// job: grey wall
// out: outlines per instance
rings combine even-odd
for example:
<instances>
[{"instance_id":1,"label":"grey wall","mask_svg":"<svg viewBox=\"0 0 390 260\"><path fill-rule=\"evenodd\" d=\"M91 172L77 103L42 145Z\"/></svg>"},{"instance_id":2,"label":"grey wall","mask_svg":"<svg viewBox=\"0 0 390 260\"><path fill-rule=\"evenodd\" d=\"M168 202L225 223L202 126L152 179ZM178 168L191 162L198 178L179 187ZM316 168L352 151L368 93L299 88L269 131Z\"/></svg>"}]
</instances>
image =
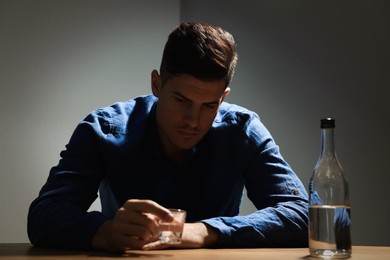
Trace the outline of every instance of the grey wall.
<instances>
[{"instance_id":1,"label":"grey wall","mask_svg":"<svg viewBox=\"0 0 390 260\"><path fill-rule=\"evenodd\" d=\"M330 116L336 118L336 151L350 182L352 207L352 232L354 245L390 245L390 225L388 221L390 210L387 191L390 180L390 174L388 165L390 141L389 135L390 119L390 79L389 75L390 69L390 1L383 0L367 1L360 0L334 1L248 0L234 1L182 0L181 20L205 21L221 25L233 33L238 44L239 58L237 73L231 87L232 91L227 101L241 104L256 111L273 135L280 147L282 153L307 186L312 170L319 156L320 142L319 119Z\"/></svg>"},{"instance_id":2,"label":"grey wall","mask_svg":"<svg viewBox=\"0 0 390 260\"><path fill-rule=\"evenodd\" d=\"M49 0L1 0L0 5L0 201L0 242L27 242L26 217L28 206L46 179L50 168L58 162L59 152L63 149L78 122L93 109L149 92L150 71L158 67L167 34L181 20L200 20L217 23L229 30L235 35L239 49L239 64L228 101L238 103L258 112L280 146L282 152L306 185L319 153L319 119L325 116L335 116L337 125L336 142L339 157L350 179L353 208L353 244L390 245L388 219L389 207L385 196L390 171L384 166L388 157L389 101L389 1L383 1L247 1L178 1L171 1ZM245 199L242 214L249 212L254 208ZM99 208L98 202L93 208Z\"/></svg>"},{"instance_id":3,"label":"grey wall","mask_svg":"<svg viewBox=\"0 0 390 260\"><path fill-rule=\"evenodd\" d=\"M66 0L1 0L0 5L0 114L1 121L0 142L0 242L27 242L26 227L26 216L29 205L47 178L49 169L59 161L59 151L64 149L77 123L93 109L149 92L151 71L159 66L163 48L167 35L179 22L179 1L156 1ZM99 209L99 203L93 206Z\"/></svg>"}]
</instances>

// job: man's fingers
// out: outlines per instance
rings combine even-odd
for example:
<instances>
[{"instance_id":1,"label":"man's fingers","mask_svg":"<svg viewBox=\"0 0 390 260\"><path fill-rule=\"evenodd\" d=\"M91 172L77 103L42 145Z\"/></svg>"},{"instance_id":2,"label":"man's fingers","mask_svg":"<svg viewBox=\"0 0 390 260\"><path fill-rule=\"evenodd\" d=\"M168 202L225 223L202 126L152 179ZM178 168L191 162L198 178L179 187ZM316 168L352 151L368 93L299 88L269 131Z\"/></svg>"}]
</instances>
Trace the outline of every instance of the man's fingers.
<instances>
[{"instance_id":1,"label":"man's fingers","mask_svg":"<svg viewBox=\"0 0 390 260\"><path fill-rule=\"evenodd\" d=\"M155 250L164 249L170 247L170 245L168 244L164 244L159 241L155 241L144 245L141 249L144 250Z\"/></svg>"},{"instance_id":2,"label":"man's fingers","mask_svg":"<svg viewBox=\"0 0 390 260\"><path fill-rule=\"evenodd\" d=\"M163 207L157 203L153 201L149 200L141 200L131 199L133 200L128 200L123 206L124 210L135 211L141 213L149 213L154 215L164 221L168 221L168 222L173 220L173 217L169 210Z\"/></svg>"},{"instance_id":3,"label":"man's fingers","mask_svg":"<svg viewBox=\"0 0 390 260\"><path fill-rule=\"evenodd\" d=\"M125 224L121 230L116 230L119 232L125 232L138 237L142 239L147 239L158 235L158 228L161 217L159 216L164 216L168 213L170 215L169 211L155 203L148 201L132 200L128 200L123 207L119 209L115 218L115 222ZM157 216L155 212L161 215Z\"/></svg>"},{"instance_id":4,"label":"man's fingers","mask_svg":"<svg viewBox=\"0 0 390 260\"><path fill-rule=\"evenodd\" d=\"M141 225L135 224L131 224L120 222L113 224L113 233L119 235L117 236L130 237L136 237L140 240L146 241L158 235L158 231L153 231L149 228Z\"/></svg>"},{"instance_id":5,"label":"man's fingers","mask_svg":"<svg viewBox=\"0 0 390 260\"><path fill-rule=\"evenodd\" d=\"M118 249L118 251L123 252L127 251L128 250L139 250L143 248L145 244L145 241L143 241L136 237L122 236L116 238L115 244Z\"/></svg>"},{"instance_id":6,"label":"man's fingers","mask_svg":"<svg viewBox=\"0 0 390 260\"><path fill-rule=\"evenodd\" d=\"M111 225L110 239L112 247L123 251L127 250L142 249L147 244L151 243L150 248L163 248L165 247L154 242L157 238L160 230L158 230L160 221L165 221L169 222L173 221L173 217L169 210L163 207L157 203L150 200L137 200L133 199L127 201L118 211Z\"/></svg>"}]
</instances>

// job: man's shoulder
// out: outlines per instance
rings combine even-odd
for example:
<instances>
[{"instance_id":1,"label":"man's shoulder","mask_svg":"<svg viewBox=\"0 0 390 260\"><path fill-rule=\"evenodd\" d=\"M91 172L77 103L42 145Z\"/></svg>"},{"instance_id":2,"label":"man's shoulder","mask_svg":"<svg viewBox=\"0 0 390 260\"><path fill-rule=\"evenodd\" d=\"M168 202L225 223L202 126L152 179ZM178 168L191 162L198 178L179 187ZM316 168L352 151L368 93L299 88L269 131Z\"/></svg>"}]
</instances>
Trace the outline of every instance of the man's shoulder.
<instances>
[{"instance_id":1,"label":"man's shoulder","mask_svg":"<svg viewBox=\"0 0 390 260\"><path fill-rule=\"evenodd\" d=\"M126 101L116 102L110 106L99 108L90 113L83 121L85 123L92 123L95 128L99 129L104 133L126 133L129 128L134 126L135 128L144 127L146 123L147 119L152 112L156 103L157 98L151 95L147 95L141 96Z\"/></svg>"},{"instance_id":2,"label":"man's shoulder","mask_svg":"<svg viewBox=\"0 0 390 260\"><path fill-rule=\"evenodd\" d=\"M143 95L145 96L140 96L130 100L117 102L109 106L105 107L99 108L91 113L105 119L112 120L119 117L129 117L135 115L142 115L149 114L157 100L157 98L152 95Z\"/></svg>"},{"instance_id":3,"label":"man's shoulder","mask_svg":"<svg viewBox=\"0 0 390 260\"><path fill-rule=\"evenodd\" d=\"M259 120L259 119L258 115L254 112L244 107L238 105L225 102L223 102L220 107L217 115L215 119L215 123L230 124L245 124L253 120Z\"/></svg>"},{"instance_id":4,"label":"man's shoulder","mask_svg":"<svg viewBox=\"0 0 390 260\"><path fill-rule=\"evenodd\" d=\"M223 102L220 107L218 114L214 121L213 126L214 131L221 133L223 132L228 133L233 133L236 140L240 136L254 143L261 143L262 141L271 137L268 131L262 122L258 114L253 111L241 106L224 102Z\"/></svg>"}]
</instances>

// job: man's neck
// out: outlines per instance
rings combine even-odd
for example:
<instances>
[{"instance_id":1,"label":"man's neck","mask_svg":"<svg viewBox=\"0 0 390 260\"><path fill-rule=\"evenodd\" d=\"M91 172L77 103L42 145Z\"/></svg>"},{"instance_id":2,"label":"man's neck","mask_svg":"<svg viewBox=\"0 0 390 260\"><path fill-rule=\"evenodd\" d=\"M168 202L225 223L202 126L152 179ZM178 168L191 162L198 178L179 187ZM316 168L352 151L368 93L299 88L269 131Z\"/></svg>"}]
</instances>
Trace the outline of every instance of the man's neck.
<instances>
[{"instance_id":1,"label":"man's neck","mask_svg":"<svg viewBox=\"0 0 390 260\"><path fill-rule=\"evenodd\" d=\"M178 165L178 166L182 164L182 163L185 159L188 156L189 152L188 150L179 150L169 151L164 149L164 153L167 158L171 161Z\"/></svg>"}]
</instances>

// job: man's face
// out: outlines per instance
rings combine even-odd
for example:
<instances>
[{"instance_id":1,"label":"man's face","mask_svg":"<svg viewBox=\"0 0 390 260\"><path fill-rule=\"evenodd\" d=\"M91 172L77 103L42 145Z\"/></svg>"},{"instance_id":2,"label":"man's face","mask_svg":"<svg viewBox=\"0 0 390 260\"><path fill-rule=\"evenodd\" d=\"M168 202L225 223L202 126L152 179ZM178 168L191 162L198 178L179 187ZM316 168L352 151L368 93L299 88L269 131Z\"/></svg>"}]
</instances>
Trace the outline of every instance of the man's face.
<instances>
[{"instance_id":1,"label":"man's face","mask_svg":"<svg viewBox=\"0 0 390 260\"><path fill-rule=\"evenodd\" d=\"M170 78L162 87L160 77L157 71L152 71L152 90L154 95L159 98L156 111L157 129L164 151L168 157L174 156L194 147L205 135L208 131L217 113L219 106L225 97L229 92L229 88L225 88L225 80L206 82L202 81L190 75L186 74Z\"/></svg>"}]
</instances>

